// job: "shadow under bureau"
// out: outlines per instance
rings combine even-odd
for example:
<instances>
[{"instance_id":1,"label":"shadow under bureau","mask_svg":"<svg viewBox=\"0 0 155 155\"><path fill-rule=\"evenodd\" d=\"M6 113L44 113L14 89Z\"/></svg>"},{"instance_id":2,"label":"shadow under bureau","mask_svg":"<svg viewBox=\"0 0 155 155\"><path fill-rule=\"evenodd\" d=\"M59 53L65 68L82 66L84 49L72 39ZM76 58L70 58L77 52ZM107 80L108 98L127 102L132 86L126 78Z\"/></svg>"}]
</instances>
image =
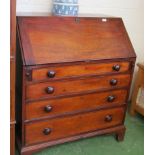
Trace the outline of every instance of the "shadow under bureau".
<instances>
[{"instance_id":1,"label":"shadow under bureau","mask_svg":"<svg viewBox=\"0 0 155 155\"><path fill-rule=\"evenodd\" d=\"M123 140L125 132L124 122L128 98L136 56L128 36L121 18L104 18L68 17L49 17L18 17L17 27L18 38L17 49L16 97L16 118L17 122L16 133L16 138L19 150L22 155L30 155L44 148L55 145L88 137L105 134L115 134L118 141Z\"/></svg>"}]
</instances>

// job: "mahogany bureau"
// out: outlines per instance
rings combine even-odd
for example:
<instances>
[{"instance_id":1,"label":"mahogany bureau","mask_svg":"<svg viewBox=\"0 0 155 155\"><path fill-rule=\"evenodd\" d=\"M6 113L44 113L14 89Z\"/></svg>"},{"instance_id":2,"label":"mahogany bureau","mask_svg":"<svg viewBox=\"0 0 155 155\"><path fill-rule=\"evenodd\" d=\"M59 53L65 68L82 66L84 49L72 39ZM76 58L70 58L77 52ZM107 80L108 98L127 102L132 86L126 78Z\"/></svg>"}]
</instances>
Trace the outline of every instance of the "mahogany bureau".
<instances>
[{"instance_id":1,"label":"mahogany bureau","mask_svg":"<svg viewBox=\"0 0 155 155\"><path fill-rule=\"evenodd\" d=\"M17 127L16 134L18 147L22 155L29 155L42 149L51 146L88 137L105 134L115 134L118 141L123 140L125 132L124 122L128 98L136 56L128 36L121 18L108 18L64 17L54 17L18 17L17 27L18 27L17 57L16 94L16 113Z\"/></svg>"}]
</instances>

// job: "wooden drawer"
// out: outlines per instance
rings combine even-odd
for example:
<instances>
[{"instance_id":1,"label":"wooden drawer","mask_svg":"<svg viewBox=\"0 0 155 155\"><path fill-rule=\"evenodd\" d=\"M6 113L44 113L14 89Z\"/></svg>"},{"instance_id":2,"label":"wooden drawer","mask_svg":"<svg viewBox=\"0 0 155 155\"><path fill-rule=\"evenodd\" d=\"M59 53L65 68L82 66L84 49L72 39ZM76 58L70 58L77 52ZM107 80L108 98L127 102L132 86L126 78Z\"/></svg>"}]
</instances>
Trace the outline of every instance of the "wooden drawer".
<instances>
[{"instance_id":1,"label":"wooden drawer","mask_svg":"<svg viewBox=\"0 0 155 155\"><path fill-rule=\"evenodd\" d=\"M88 91L92 91L106 89L121 87L128 86L130 82L130 75L128 74L121 74L123 75L103 76L94 77L84 78L74 79L57 81L53 81L49 82L32 84L33 85L27 85L26 92L26 99L29 100L37 99L42 98L47 98L61 95L65 95L75 93L79 93ZM114 83L112 84L111 85L111 80Z\"/></svg>"},{"instance_id":2,"label":"wooden drawer","mask_svg":"<svg viewBox=\"0 0 155 155\"><path fill-rule=\"evenodd\" d=\"M48 141L50 141L79 134L87 132L95 131L95 130L107 128L114 126L119 125L123 123L124 113L124 107L118 107L120 108L116 108L105 110L103 110L92 112L76 115L69 117L54 119L49 120L25 125L25 141L26 145Z\"/></svg>"},{"instance_id":3,"label":"wooden drawer","mask_svg":"<svg viewBox=\"0 0 155 155\"><path fill-rule=\"evenodd\" d=\"M32 80L36 81L39 80L54 79L66 77L80 76L93 74L97 74L114 73L120 73L125 72L129 70L130 63L128 62L112 62L110 63L82 63L78 65L70 65L64 66L50 67L38 69L33 69L32 74Z\"/></svg>"},{"instance_id":4,"label":"wooden drawer","mask_svg":"<svg viewBox=\"0 0 155 155\"><path fill-rule=\"evenodd\" d=\"M126 99L127 91L126 89L121 89L123 90L118 90L112 91L102 92L87 94L79 96L70 97L66 98L54 99L42 101L34 102L26 104L26 119L29 120L37 118L54 116L72 112L92 109L105 106L119 105L125 103Z\"/></svg>"}]
</instances>

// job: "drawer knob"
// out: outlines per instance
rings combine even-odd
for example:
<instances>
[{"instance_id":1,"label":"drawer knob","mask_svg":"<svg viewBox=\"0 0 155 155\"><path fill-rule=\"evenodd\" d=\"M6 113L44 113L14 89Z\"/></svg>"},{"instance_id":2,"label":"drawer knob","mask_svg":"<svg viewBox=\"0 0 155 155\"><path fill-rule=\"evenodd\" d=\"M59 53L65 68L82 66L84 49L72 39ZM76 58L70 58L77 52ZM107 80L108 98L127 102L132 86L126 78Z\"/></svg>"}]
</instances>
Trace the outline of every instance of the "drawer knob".
<instances>
[{"instance_id":1,"label":"drawer knob","mask_svg":"<svg viewBox=\"0 0 155 155\"><path fill-rule=\"evenodd\" d=\"M45 128L43 131L44 135L49 135L51 132L52 131L51 128Z\"/></svg>"},{"instance_id":2,"label":"drawer knob","mask_svg":"<svg viewBox=\"0 0 155 155\"><path fill-rule=\"evenodd\" d=\"M114 65L113 68L114 71L119 71L120 69L120 65L116 64L118 65Z\"/></svg>"},{"instance_id":3,"label":"drawer knob","mask_svg":"<svg viewBox=\"0 0 155 155\"><path fill-rule=\"evenodd\" d=\"M47 76L50 78L54 78L55 76L55 72L53 71L48 71Z\"/></svg>"},{"instance_id":4,"label":"drawer knob","mask_svg":"<svg viewBox=\"0 0 155 155\"><path fill-rule=\"evenodd\" d=\"M111 81L110 79L110 83L113 87L114 86L117 84L117 80L116 79L112 79Z\"/></svg>"},{"instance_id":5,"label":"drawer knob","mask_svg":"<svg viewBox=\"0 0 155 155\"><path fill-rule=\"evenodd\" d=\"M112 120L112 115L107 115L105 118L106 123L107 122L111 122Z\"/></svg>"},{"instance_id":6,"label":"drawer knob","mask_svg":"<svg viewBox=\"0 0 155 155\"><path fill-rule=\"evenodd\" d=\"M107 101L109 102L113 102L115 100L115 96L108 96Z\"/></svg>"},{"instance_id":7,"label":"drawer knob","mask_svg":"<svg viewBox=\"0 0 155 155\"><path fill-rule=\"evenodd\" d=\"M48 87L47 86L46 91L48 94L52 94L54 92L54 88L52 87Z\"/></svg>"},{"instance_id":8,"label":"drawer knob","mask_svg":"<svg viewBox=\"0 0 155 155\"><path fill-rule=\"evenodd\" d=\"M46 107L45 105L44 111L47 112L51 112L52 110L52 106L48 105Z\"/></svg>"}]
</instances>

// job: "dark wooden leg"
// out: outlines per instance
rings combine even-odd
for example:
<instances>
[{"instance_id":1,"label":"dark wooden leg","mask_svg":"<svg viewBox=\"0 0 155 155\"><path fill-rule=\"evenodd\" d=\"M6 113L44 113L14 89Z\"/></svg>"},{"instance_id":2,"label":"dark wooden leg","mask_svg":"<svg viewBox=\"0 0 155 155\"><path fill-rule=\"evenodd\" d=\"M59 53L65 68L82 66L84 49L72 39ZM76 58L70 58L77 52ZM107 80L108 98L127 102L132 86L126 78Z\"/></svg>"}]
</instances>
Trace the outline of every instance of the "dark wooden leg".
<instances>
[{"instance_id":1,"label":"dark wooden leg","mask_svg":"<svg viewBox=\"0 0 155 155\"><path fill-rule=\"evenodd\" d=\"M124 129L126 128L122 129L116 133L116 140L119 141L123 141L124 140L125 132L126 129Z\"/></svg>"}]
</instances>

